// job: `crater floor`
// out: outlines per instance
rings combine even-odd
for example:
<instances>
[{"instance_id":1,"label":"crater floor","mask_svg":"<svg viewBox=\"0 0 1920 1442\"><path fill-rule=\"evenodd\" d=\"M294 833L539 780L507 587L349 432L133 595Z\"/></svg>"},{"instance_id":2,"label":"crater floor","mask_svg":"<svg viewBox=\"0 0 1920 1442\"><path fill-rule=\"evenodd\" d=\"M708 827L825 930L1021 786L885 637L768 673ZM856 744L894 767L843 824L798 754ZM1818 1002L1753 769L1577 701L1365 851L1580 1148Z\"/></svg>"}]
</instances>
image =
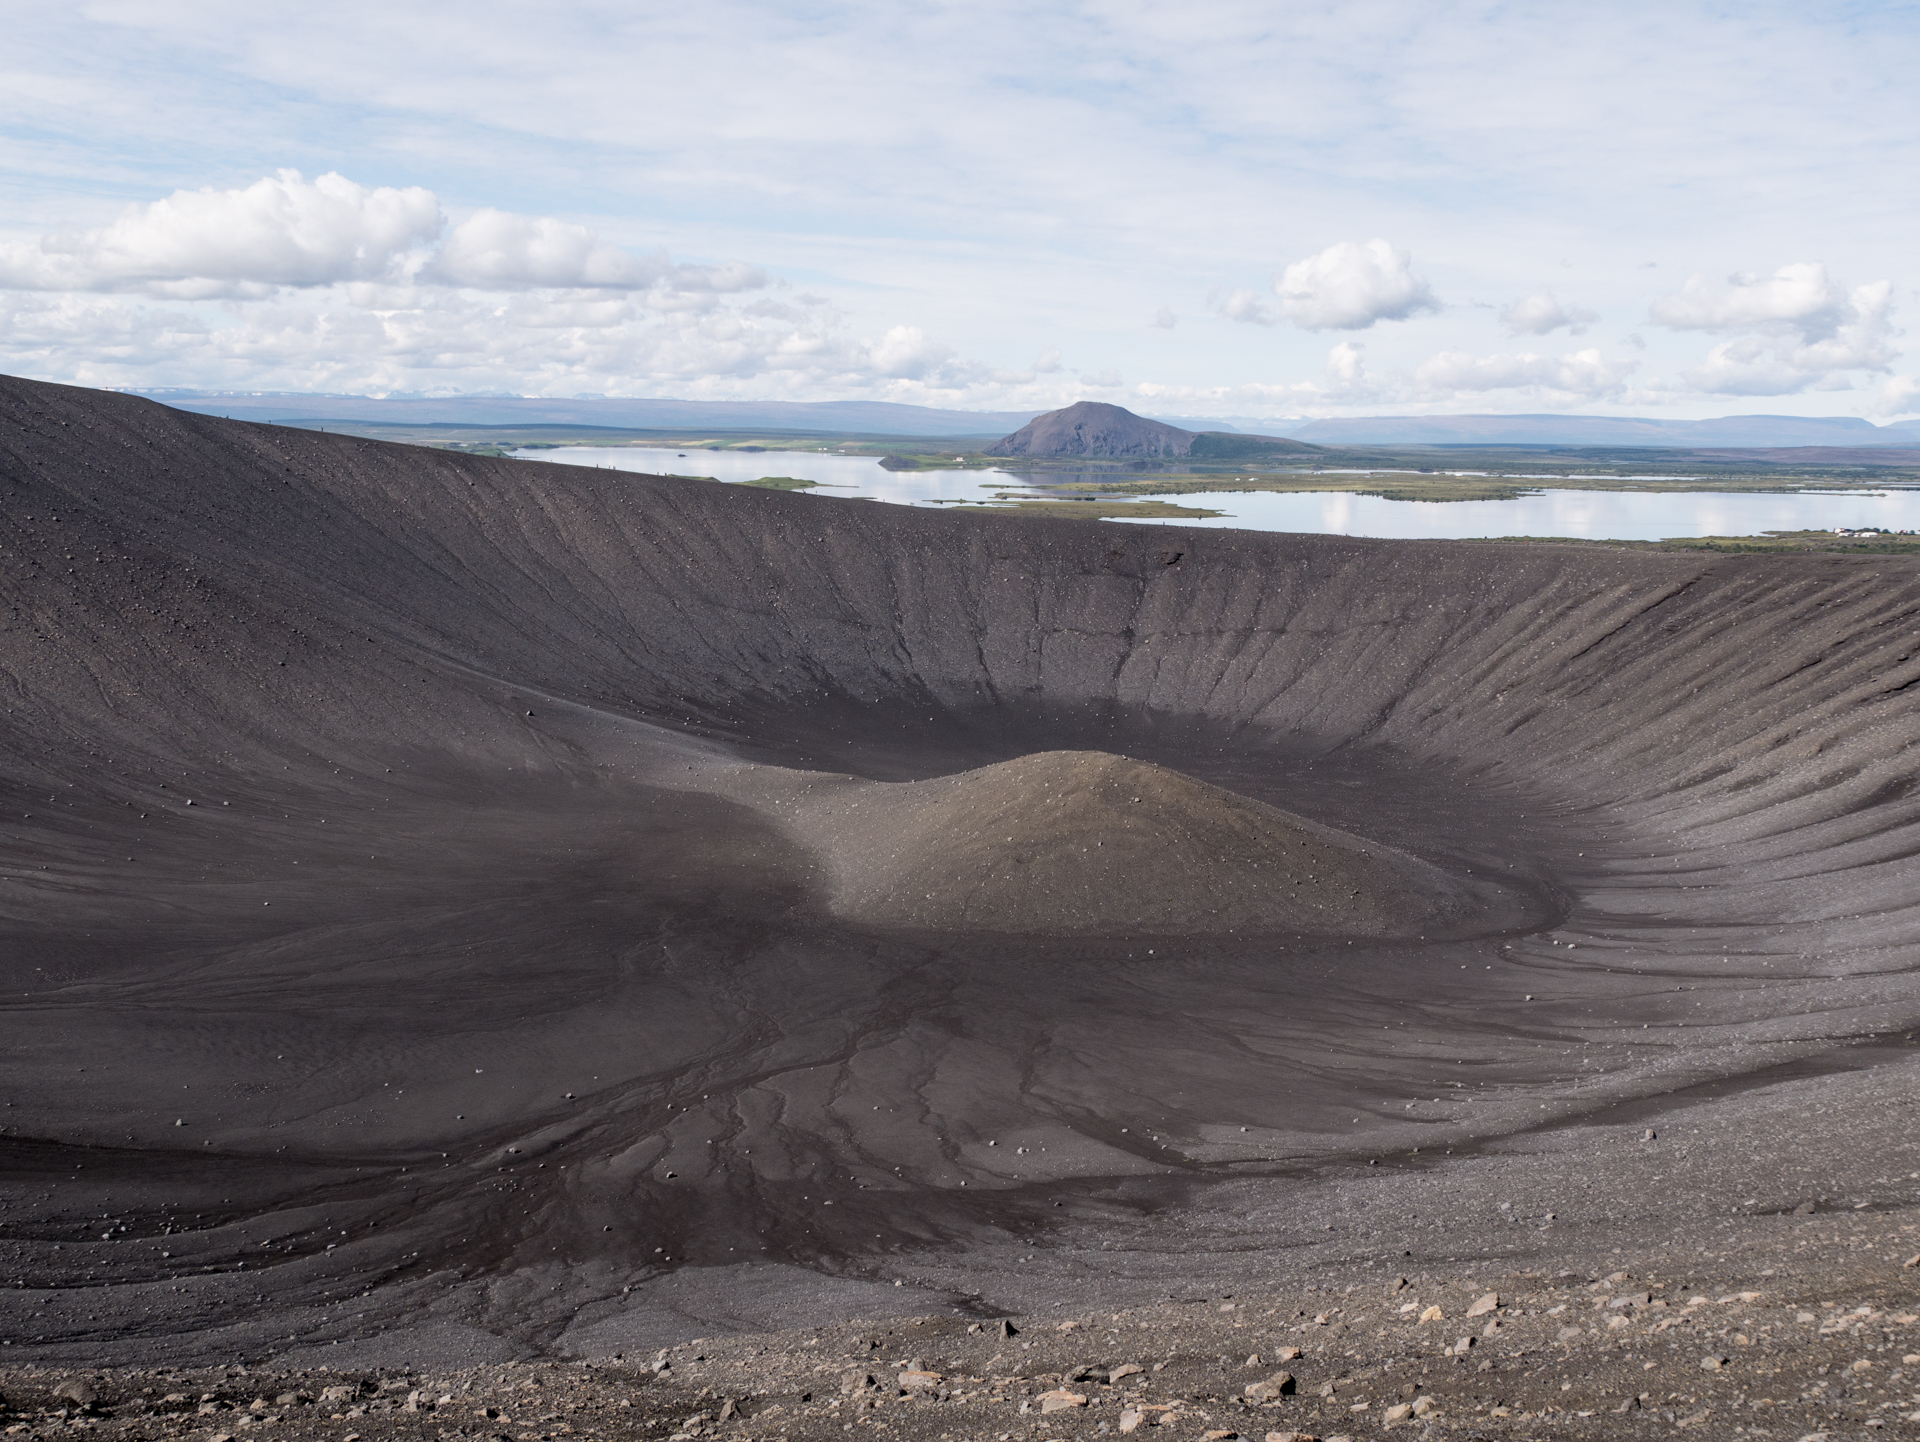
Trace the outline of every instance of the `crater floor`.
<instances>
[{"instance_id":1,"label":"crater floor","mask_svg":"<svg viewBox=\"0 0 1920 1442\"><path fill-rule=\"evenodd\" d=\"M791 834L822 860L831 914L861 923L939 933L992 932L1034 937L1435 936L1519 927L1542 919L1545 908L1516 889L1448 872L1388 845L1340 831L1157 765L1099 751L1046 751L944 777L893 783L795 773L758 777L735 793L758 795Z\"/></svg>"}]
</instances>

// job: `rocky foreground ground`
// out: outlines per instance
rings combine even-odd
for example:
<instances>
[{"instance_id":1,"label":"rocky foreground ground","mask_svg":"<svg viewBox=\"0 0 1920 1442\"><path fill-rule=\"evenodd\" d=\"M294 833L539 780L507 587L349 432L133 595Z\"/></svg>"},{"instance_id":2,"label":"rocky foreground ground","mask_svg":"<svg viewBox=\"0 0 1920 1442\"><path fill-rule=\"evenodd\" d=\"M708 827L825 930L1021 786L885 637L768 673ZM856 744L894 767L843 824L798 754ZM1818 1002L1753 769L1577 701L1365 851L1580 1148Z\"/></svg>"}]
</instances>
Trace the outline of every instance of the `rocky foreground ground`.
<instances>
[{"instance_id":1,"label":"rocky foreground ground","mask_svg":"<svg viewBox=\"0 0 1920 1442\"><path fill-rule=\"evenodd\" d=\"M1473 1438L1646 1437L1684 1429L1704 1437L1920 1436L1920 1229L1906 1210L1808 1213L1763 1219L1718 1250L1679 1244L1607 1252L1584 1269L1473 1275L1329 1276L1299 1290L1198 1298L1073 1318L979 1319L949 1315L707 1339L647 1355L450 1370L241 1368L121 1370L0 1369L8 1438L240 1439L549 1442L578 1438L820 1439L853 1435L1018 1442L1138 1433L1144 1438L1301 1442L1394 1435Z\"/></svg>"}]
</instances>

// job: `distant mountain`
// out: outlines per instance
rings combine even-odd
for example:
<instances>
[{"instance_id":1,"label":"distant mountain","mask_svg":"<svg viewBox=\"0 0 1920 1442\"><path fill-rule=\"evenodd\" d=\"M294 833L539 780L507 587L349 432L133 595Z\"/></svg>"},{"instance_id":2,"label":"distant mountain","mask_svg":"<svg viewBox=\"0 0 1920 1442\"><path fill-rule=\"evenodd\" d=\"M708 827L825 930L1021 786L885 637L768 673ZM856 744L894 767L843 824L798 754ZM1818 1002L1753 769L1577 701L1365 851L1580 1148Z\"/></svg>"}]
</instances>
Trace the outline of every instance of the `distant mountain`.
<instances>
[{"instance_id":1,"label":"distant mountain","mask_svg":"<svg viewBox=\"0 0 1920 1442\"><path fill-rule=\"evenodd\" d=\"M782 430L915 437L1002 437L1036 419L1036 412L961 411L882 402L724 402L669 399L551 398L472 394L445 397L344 395L159 389L132 392L180 409L252 420L319 422L331 420L411 425L566 425L659 430ZM1694 448L1881 447L1920 444L1920 420L1902 420L1882 427L1858 418L1747 416L1693 421L1552 414L1358 417L1315 420L1162 416L1150 420L1119 407L1084 402L1065 411L1104 411L1185 435L1257 433L1268 440L1286 436L1321 446L1498 445ZM1182 449L1109 454L1189 454Z\"/></svg>"},{"instance_id":2,"label":"distant mountain","mask_svg":"<svg viewBox=\"0 0 1920 1442\"><path fill-rule=\"evenodd\" d=\"M1093 402L1083 402L1042 414L985 450L988 455L1047 457L1113 457L1186 456L1196 433L1139 416L1119 406Z\"/></svg>"},{"instance_id":3,"label":"distant mountain","mask_svg":"<svg viewBox=\"0 0 1920 1442\"><path fill-rule=\"evenodd\" d=\"M1744 416L1689 420L1543 414L1539 415L1470 415L1325 419L1286 427L1286 434L1322 445L1523 445L1685 448L1875 447L1914 445L1914 421L1880 427L1860 418L1838 417Z\"/></svg>"},{"instance_id":4,"label":"distant mountain","mask_svg":"<svg viewBox=\"0 0 1920 1442\"><path fill-rule=\"evenodd\" d=\"M1265 459L1277 455L1315 452L1321 448L1292 441L1227 432L1195 432L1138 415L1122 407L1102 403L1082 402L1040 416L987 449L985 455L1069 458L1188 457L1214 459Z\"/></svg>"},{"instance_id":5,"label":"distant mountain","mask_svg":"<svg viewBox=\"0 0 1920 1442\"><path fill-rule=\"evenodd\" d=\"M549 398L507 396L403 397L383 398L297 393L230 393L188 390L150 390L133 392L182 410L260 421L350 421L411 425L448 424L473 426L563 424L636 429L748 430L767 429L913 437L995 437L1030 420L1035 413L957 411L884 402L710 402L667 399Z\"/></svg>"}]
</instances>

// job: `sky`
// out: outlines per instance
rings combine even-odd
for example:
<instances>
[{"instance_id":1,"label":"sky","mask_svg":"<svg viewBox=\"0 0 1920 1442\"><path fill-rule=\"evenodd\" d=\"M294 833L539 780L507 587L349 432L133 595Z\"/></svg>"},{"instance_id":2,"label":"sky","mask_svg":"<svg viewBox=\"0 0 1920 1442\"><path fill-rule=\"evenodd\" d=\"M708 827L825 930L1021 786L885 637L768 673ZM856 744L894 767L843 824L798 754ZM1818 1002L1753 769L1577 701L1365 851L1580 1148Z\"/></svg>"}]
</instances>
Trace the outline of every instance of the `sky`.
<instances>
[{"instance_id":1,"label":"sky","mask_svg":"<svg viewBox=\"0 0 1920 1442\"><path fill-rule=\"evenodd\" d=\"M964 409L1038 409L1090 398L1178 416L1271 417L1538 411L1689 417L1760 413L1893 419L1920 414L1920 366L1907 333L1920 280L1920 4L1459 3L1431 0L953 3L510 3L482 0L279 7L225 0L0 3L0 371L85 385L352 393L890 400Z\"/></svg>"}]
</instances>

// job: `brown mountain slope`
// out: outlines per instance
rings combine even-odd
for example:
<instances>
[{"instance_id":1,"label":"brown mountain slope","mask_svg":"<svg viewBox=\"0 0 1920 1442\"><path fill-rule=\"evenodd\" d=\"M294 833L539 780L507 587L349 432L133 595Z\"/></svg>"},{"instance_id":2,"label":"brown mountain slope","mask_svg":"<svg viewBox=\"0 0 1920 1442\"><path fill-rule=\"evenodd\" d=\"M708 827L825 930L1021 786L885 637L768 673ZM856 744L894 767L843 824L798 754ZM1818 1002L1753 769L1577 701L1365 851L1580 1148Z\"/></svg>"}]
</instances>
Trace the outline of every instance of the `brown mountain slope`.
<instances>
[{"instance_id":1,"label":"brown mountain slope","mask_svg":"<svg viewBox=\"0 0 1920 1442\"><path fill-rule=\"evenodd\" d=\"M1196 433L1140 417L1121 407L1096 402L1082 402L1040 416L987 449L989 455L1052 457L1121 457L1186 456L1190 450Z\"/></svg>"}]
</instances>

